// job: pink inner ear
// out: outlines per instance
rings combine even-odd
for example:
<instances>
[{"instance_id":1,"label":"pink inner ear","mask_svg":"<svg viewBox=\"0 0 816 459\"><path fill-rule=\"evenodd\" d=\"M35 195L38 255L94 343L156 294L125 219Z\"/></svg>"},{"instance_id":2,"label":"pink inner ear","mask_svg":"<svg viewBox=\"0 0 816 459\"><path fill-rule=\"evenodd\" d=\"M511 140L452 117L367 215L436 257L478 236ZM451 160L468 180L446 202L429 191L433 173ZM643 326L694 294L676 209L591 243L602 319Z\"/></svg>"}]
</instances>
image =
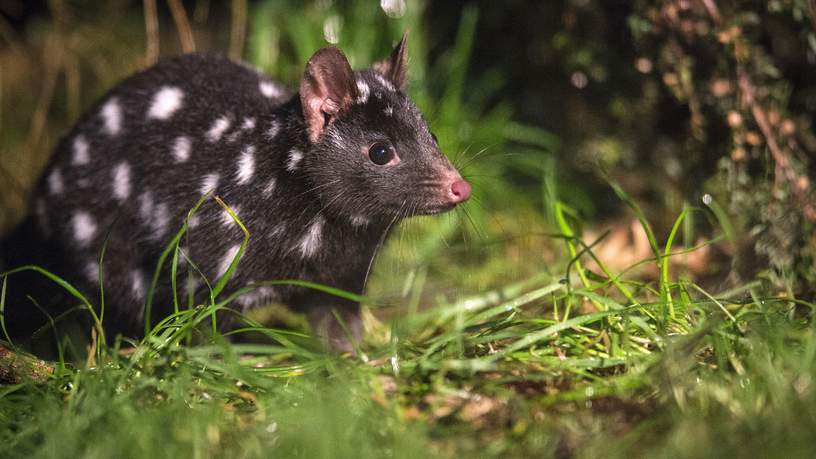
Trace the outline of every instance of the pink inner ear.
<instances>
[{"instance_id":1,"label":"pink inner ear","mask_svg":"<svg viewBox=\"0 0 816 459\"><path fill-rule=\"evenodd\" d=\"M326 98L322 102L321 111L328 115L335 115L339 112L341 107L338 103L331 99Z\"/></svg>"},{"instance_id":2,"label":"pink inner ear","mask_svg":"<svg viewBox=\"0 0 816 459\"><path fill-rule=\"evenodd\" d=\"M306 122L309 140L314 143L318 140L326 123L321 108L323 104L323 99L311 95L303 104L304 110L304 118ZM302 93L301 97L302 99L306 97Z\"/></svg>"},{"instance_id":3,"label":"pink inner ear","mask_svg":"<svg viewBox=\"0 0 816 459\"><path fill-rule=\"evenodd\" d=\"M326 125L347 108L356 97L356 86L351 68L346 58L340 50L334 47L326 47L317 51L308 62L300 86L300 96L310 141L314 143L319 139Z\"/></svg>"}]
</instances>

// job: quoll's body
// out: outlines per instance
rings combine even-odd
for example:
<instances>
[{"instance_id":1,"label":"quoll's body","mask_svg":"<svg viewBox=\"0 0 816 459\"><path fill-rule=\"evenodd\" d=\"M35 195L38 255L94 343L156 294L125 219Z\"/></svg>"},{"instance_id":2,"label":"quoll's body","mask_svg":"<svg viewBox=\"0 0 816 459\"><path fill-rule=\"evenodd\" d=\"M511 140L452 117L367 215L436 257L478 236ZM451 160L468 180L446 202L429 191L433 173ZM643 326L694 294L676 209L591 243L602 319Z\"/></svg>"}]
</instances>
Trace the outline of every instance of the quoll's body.
<instances>
[{"instance_id":1,"label":"quoll's body","mask_svg":"<svg viewBox=\"0 0 816 459\"><path fill-rule=\"evenodd\" d=\"M368 69L352 71L341 51L331 47L320 50L309 61L297 95L249 67L218 56L186 55L166 61L126 79L106 95L59 144L35 194L32 228L24 229L26 243L15 242L13 262L25 262L36 246L46 255L39 261L88 292L98 291L99 255L105 240L104 287L108 310L105 325L132 336L144 329L144 301L159 255L203 194L219 195L251 233L248 247L229 284L231 290L271 279L304 279L361 294L372 258L393 224L406 216L444 211L467 199L471 188L443 156L420 113L405 95L405 38L389 58ZM332 309L341 316L354 338L360 337L359 304L301 287L263 286L235 300L244 309L275 300L307 313L313 324L335 349L350 349L350 344ZM224 209L210 198L190 220L184 253L212 283L227 270L243 239L242 231ZM164 269L154 299L154 319L172 303L168 269Z\"/></svg>"}]
</instances>

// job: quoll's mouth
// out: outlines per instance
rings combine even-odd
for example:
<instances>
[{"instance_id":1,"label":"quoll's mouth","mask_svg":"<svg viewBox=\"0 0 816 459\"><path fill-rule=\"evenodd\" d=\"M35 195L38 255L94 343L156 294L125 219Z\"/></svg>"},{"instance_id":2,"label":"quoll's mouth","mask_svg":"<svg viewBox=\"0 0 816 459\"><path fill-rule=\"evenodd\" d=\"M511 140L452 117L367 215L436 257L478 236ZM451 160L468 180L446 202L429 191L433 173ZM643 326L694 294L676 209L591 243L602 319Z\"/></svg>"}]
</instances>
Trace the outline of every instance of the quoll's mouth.
<instances>
[{"instance_id":1,"label":"quoll's mouth","mask_svg":"<svg viewBox=\"0 0 816 459\"><path fill-rule=\"evenodd\" d=\"M438 188L437 197L425 203L415 210L415 214L431 215L446 212L465 202L469 199L472 190L471 185L457 174L453 180L449 180L446 184Z\"/></svg>"}]
</instances>

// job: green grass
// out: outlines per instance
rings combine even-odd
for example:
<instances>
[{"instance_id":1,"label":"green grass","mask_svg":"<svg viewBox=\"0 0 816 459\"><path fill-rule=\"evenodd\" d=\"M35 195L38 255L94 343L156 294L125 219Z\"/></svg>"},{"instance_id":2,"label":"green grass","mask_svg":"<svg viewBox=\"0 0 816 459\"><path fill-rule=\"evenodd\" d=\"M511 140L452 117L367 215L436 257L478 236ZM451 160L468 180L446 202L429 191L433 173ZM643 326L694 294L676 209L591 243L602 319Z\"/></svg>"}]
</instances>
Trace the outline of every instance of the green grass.
<instances>
[{"instance_id":1,"label":"green grass","mask_svg":"<svg viewBox=\"0 0 816 459\"><path fill-rule=\"evenodd\" d=\"M378 259L365 297L367 338L356 357L322 354L302 321L290 317L291 328L270 329L257 322L264 314L280 314L279 310L261 310L231 334L232 342L214 331L216 312L229 312L235 298L220 294L240 258L240 252L224 278L213 280L209 302L191 306L178 284L173 314L147 330L145 339L131 344L97 331L93 346L65 342L50 378L0 386L0 457L568 457L814 457L816 422L816 333L811 319L814 305L769 289L761 279L722 291L673 268L670 261L695 249L694 221L708 221L718 229L709 244L730 244L737 238L722 207L683 208L662 235L621 187L610 181L611 190L631 209L647 235L651 254L632 269L614 270L596 256L596 241L581 240L583 225L576 203L592 202L593 197L558 182L559 139L541 129L516 123L511 106L490 104L502 87L500 75L469 83L479 91L464 90L479 12L466 8L453 47L430 64L420 22L422 4L412 2L404 18L387 20L367 2L301 8L287 1L254 4L246 57L271 73L295 82L307 56L321 44L325 18L341 17L340 45L358 67L384 55L406 27L411 29L411 95L428 118L444 149L474 184L474 198L464 211L404 223ZM75 314L94 314L95 322L104 327L104 307L94 299L105 292L79 292L52 273L40 271L69 291L82 305ZM185 229L181 227L159 261L175 270ZM644 281L634 268L653 265L658 276ZM14 273L6 273L0 292L14 282ZM3 151L12 151L16 138L7 138ZM326 286L300 284L347 296ZM0 320L3 331L14 325Z\"/></svg>"},{"instance_id":2,"label":"green grass","mask_svg":"<svg viewBox=\"0 0 816 459\"><path fill-rule=\"evenodd\" d=\"M426 301L425 276L413 276L402 296L387 307L396 318L387 323L367 317L368 338L356 357L320 353L307 330L268 330L247 317L246 325L231 334L255 334L255 339L230 343L208 329L217 311L228 311L235 296L219 295L240 258L240 250L229 271L211 287L210 303L181 309L149 330L147 337L129 347L118 341L106 343L101 332L85 363L60 363L48 380L4 386L0 392L0 453L3 457L52 456L84 457L265 456L276 453L287 457L530 456L574 455L587 457L628 455L806 457L815 451L809 439L816 424L814 373L816 336L809 318L814 305L790 298L766 297L759 281L725 292L710 293L691 281L672 278L667 264L684 212L663 244L650 232L656 257L642 261L658 265L660 277L649 283L610 271L574 233L561 204L556 210L567 252L575 255L550 270L487 292ZM92 311L91 301L52 274L38 271L64 286ZM361 299L374 313L383 308L375 295ZM176 253L185 228L181 229L164 253ZM578 262L579 258L600 264L595 273ZM300 284L347 296L325 286ZM4 283L14 281L14 271L3 275ZM620 189L621 197L635 205Z\"/></svg>"},{"instance_id":3,"label":"green grass","mask_svg":"<svg viewBox=\"0 0 816 459\"><path fill-rule=\"evenodd\" d=\"M582 456L648 454L688 457L738 455L788 457L812 455L811 433L816 426L813 379L816 341L808 316L812 305L785 299L760 297L756 284L739 291L710 295L686 282L673 283L675 316L670 315L659 285L623 280L635 293L634 302L617 303L613 280L596 274L588 287L543 275L498 290L451 302L440 301L419 312L388 324L374 323L359 358L346 358L318 353L302 333L266 329L269 340L233 345L217 337L197 345L184 345L182 338L195 322L206 321L214 308L229 307L229 299L177 315L172 322L158 327L126 355L103 345L92 366L67 365L43 384L25 383L3 387L0 393L0 449L4 457L43 456L95 457L252 456L279 454L289 457L405 457L410 455L545 456L568 450ZM576 308L567 320L564 305L572 303Z\"/></svg>"}]
</instances>

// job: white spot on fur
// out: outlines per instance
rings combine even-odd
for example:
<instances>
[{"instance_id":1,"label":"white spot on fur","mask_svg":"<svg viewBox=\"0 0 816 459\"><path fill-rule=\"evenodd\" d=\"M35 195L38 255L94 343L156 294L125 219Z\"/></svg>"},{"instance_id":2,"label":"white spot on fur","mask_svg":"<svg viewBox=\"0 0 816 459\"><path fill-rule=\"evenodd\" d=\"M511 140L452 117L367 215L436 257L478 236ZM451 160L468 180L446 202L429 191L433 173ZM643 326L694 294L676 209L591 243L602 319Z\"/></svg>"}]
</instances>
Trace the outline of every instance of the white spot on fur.
<instances>
[{"instance_id":1,"label":"white spot on fur","mask_svg":"<svg viewBox=\"0 0 816 459\"><path fill-rule=\"evenodd\" d=\"M50 235L50 230L48 222L46 204L44 198L38 198L35 202L35 212L41 229L46 236Z\"/></svg>"},{"instance_id":2,"label":"white spot on fur","mask_svg":"<svg viewBox=\"0 0 816 459\"><path fill-rule=\"evenodd\" d=\"M243 308L247 308L255 306L260 306L271 303L277 299L277 295L274 289L269 286L261 286L252 291L238 297L237 301Z\"/></svg>"},{"instance_id":3,"label":"white spot on fur","mask_svg":"<svg viewBox=\"0 0 816 459\"><path fill-rule=\"evenodd\" d=\"M219 277L225 274L240 249L240 244L236 244L226 251L220 262L218 267L217 276Z\"/></svg>"},{"instance_id":4,"label":"white spot on fur","mask_svg":"<svg viewBox=\"0 0 816 459\"><path fill-rule=\"evenodd\" d=\"M384 114L389 117L393 115L393 107L389 105L384 110Z\"/></svg>"},{"instance_id":5,"label":"white spot on fur","mask_svg":"<svg viewBox=\"0 0 816 459\"><path fill-rule=\"evenodd\" d=\"M237 174L238 184L241 185L245 184L251 180L255 170L255 161L254 157L255 149L253 146L247 146L242 152L238 162Z\"/></svg>"},{"instance_id":6,"label":"white spot on fur","mask_svg":"<svg viewBox=\"0 0 816 459\"><path fill-rule=\"evenodd\" d=\"M197 227L200 223L200 219L198 215L193 215L188 218L187 222L188 228L193 228Z\"/></svg>"},{"instance_id":7,"label":"white spot on fur","mask_svg":"<svg viewBox=\"0 0 816 459\"><path fill-rule=\"evenodd\" d=\"M319 250L322 238L322 230L325 220L321 217L317 217L308 229L305 235L303 236L298 244L298 248L301 254L305 258L310 258Z\"/></svg>"},{"instance_id":8,"label":"white spot on fur","mask_svg":"<svg viewBox=\"0 0 816 459\"><path fill-rule=\"evenodd\" d=\"M145 277L141 270L133 270L130 274L131 287L131 291L134 297L138 300L144 299L145 293Z\"/></svg>"},{"instance_id":9,"label":"white spot on fur","mask_svg":"<svg viewBox=\"0 0 816 459\"><path fill-rule=\"evenodd\" d=\"M180 247L179 245L179 251L177 260L178 266L183 266L187 264L188 257L189 251L189 247L185 245L181 245Z\"/></svg>"},{"instance_id":10,"label":"white spot on fur","mask_svg":"<svg viewBox=\"0 0 816 459\"><path fill-rule=\"evenodd\" d=\"M89 154L89 145L87 141L83 135L78 135L74 140L72 147L73 152L72 163L79 166L88 164L90 159Z\"/></svg>"},{"instance_id":11,"label":"white spot on fur","mask_svg":"<svg viewBox=\"0 0 816 459\"><path fill-rule=\"evenodd\" d=\"M355 215L355 216L350 217L350 221L352 225L356 227L360 227L368 225L369 221L368 219L362 216Z\"/></svg>"},{"instance_id":12,"label":"white spot on fur","mask_svg":"<svg viewBox=\"0 0 816 459\"><path fill-rule=\"evenodd\" d=\"M231 122L227 116L222 116L215 120L215 121L210 128L207 133L207 137L210 142L216 142L221 139L223 135L230 126Z\"/></svg>"},{"instance_id":13,"label":"white spot on fur","mask_svg":"<svg viewBox=\"0 0 816 459\"><path fill-rule=\"evenodd\" d=\"M234 218L226 210L222 210L221 221L223 225L230 227L237 224ZM231 206L232 213L238 218L240 218L240 208L235 206Z\"/></svg>"},{"instance_id":14,"label":"white spot on fur","mask_svg":"<svg viewBox=\"0 0 816 459\"><path fill-rule=\"evenodd\" d=\"M241 128L243 130L251 130L255 128L256 124L255 118L250 117L246 117L243 121Z\"/></svg>"},{"instance_id":15,"label":"white spot on fur","mask_svg":"<svg viewBox=\"0 0 816 459\"><path fill-rule=\"evenodd\" d=\"M153 237L157 238L161 238L167 231L170 219L168 207L166 203L160 203L155 206L153 217L153 221L151 226L153 230Z\"/></svg>"},{"instance_id":16,"label":"white spot on fur","mask_svg":"<svg viewBox=\"0 0 816 459\"><path fill-rule=\"evenodd\" d=\"M280 236L284 233L286 228L286 224L282 222L277 224L276 224L271 231L270 230L269 236L274 237Z\"/></svg>"},{"instance_id":17,"label":"white spot on fur","mask_svg":"<svg viewBox=\"0 0 816 459\"><path fill-rule=\"evenodd\" d=\"M84 265L83 270L84 268L84 273L88 280L97 284L99 280L99 266L98 262L94 261L89 261Z\"/></svg>"},{"instance_id":18,"label":"white spot on fur","mask_svg":"<svg viewBox=\"0 0 816 459\"><path fill-rule=\"evenodd\" d=\"M79 211L73 214L72 222L74 237L79 244L84 247L90 243L96 232L97 227L90 214L84 211Z\"/></svg>"},{"instance_id":19,"label":"white spot on fur","mask_svg":"<svg viewBox=\"0 0 816 459\"><path fill-rule=\"evenodd\" d=\"M48 178L48 184L49 190L51 194L59 194L63 193L64 189L64 185L61 173L59 169L54 169L51 173Z\"/></svg>"},{"instance_id":20,"label":"white spot on fur","mask_svg":"<svg viewBox=\"0 0 816 459\"><path fill-rule=\"evenodd\" d=\"M203 195L210 192L214 192L218 186L219 178L219 174L207 174L202 180L200 190L201 194Z\"/></svg>"},{"instance_id":21,"label":"white spot on fur","mask_svg":"<svg viewBox=\"0 0 816 459\"><path fill-rule=\"evenodd\" d=\"M179 136L174 142L172 150L172 153L176 162L181 163L186 161L189 159L191 151L191 141L188 137L184 136Z\"/></svg>"},{"instance_id":22,"label":"white spot on fur","mask_svg":"<svg viewBox=\"0 0 816 459\"><path fill-rule=\"evenodd\" d=\"M89 186L90 184L89 180L86 178L82 178L76 181L77 185L81 188L85 188Z\"/></svg>"},{"instance_id":23,"label":"white spot on fur","mask_svg":"<svg viewBox=\"0 0 816 459\"><path fill-rule=\"evenodd\" d=\"M300 162L303 158L303 154L300 150L293 148L289 153L287 163L285 168L291 172L296 171Z\"/></svg>"},{"instance_id":24,"label":"white spot on fur","mask_svg":"<svg viewBox=\"0 0 816 459\"><path fill-rule=\"evenodd\" d=\"M155 94L150 108L148 112L148 118L163 120L170 118L181 106L184 94L178 87L164 86Z\"/></svg>"},{"instance_id":25,"label":"white spot on fur","mask_svg":"<svg viewBox=\"0 0 816 459\"><path fill-rule=\"evenodd\" d=\"M374 76L381 85L386 89L395 93L396 89L391 82L378 73L374 72Z\"/></svg>"},{"instance_id":26,"label":"white spot on fur","mask_svg":"<svg viewBox=\"0 0 816 459\"><path fill-rule=\"evenodd\" d=\"M139 195L138 199L139 211L139 215L142 220L146 222L150 221L154 213L154 203L152 194L150 191L146 191Z\"/></svg>"},{"instance_id":27,"label":"white spot on fur","mask_svg":"<svg viewBox=\"0 0 816 459\"><path fill-rule=\"evenodd\" d=\"M283 94L283 90L277 85L271 82L265 81L261 81L259 84L259 90L265 97L270 98L280 98Z\"/></svg>"},{"instance_id":28,"label":"white spot on fur","mask_svg":"<svg viewBox=\"0 0 816 459\"><path fill-rule=\"evenodd\" d=\"M367 102L370 92L370 88L368 84L364 81L360 79L356 80L356 84L358 91L358 97L356 100L357 103L360 104Z\"/></svg>"},{"instance_id":29,"label":"white spot on fur","mask_svg":"<svg viewBox=\"0 0 816 459\"><path fill-rule=\"evenodd\" d=\"M265 187L263 188L262 193L264 197L270 197L274 191L276 186L276 180L275 178L271 178L267 183Z\"/></svg>"},{"instance_id":30,"label":"white spot on fur","mask_svg":"<svg viewBox=\"0 0 816 459\"><path fill-rule=\"evenodd\" d=\"M269 124L268 130L267 128L266 134L269 139L272 139L276 137L279 132L280 128L280 124L278 121L274 120Z\"/></svg>"},{"instance_id":31,"label":"white spot on fur","mask_svg":"<svg viewBox=\"0 0 816 459\"><path fill-rule=\"evenodd\" d=\"M131 190L130 171L130 166L125 162L121 162L114 167L113 172L113 178L114 196L120 200L124 200L128 198Z\"/></svg>"},{"instance_id":32,"label":"white spot on fur","mask_svg":"<svg viewBox=\"0 0 816 459\"><path fill-rule=\"evenodd\" d=\"M116 135L121 131L122 119L122 110L117 98L112 98L101 108L101 115L103 119L104 127L104 131L111 136Z\"/></svg>"}]
</instances>

